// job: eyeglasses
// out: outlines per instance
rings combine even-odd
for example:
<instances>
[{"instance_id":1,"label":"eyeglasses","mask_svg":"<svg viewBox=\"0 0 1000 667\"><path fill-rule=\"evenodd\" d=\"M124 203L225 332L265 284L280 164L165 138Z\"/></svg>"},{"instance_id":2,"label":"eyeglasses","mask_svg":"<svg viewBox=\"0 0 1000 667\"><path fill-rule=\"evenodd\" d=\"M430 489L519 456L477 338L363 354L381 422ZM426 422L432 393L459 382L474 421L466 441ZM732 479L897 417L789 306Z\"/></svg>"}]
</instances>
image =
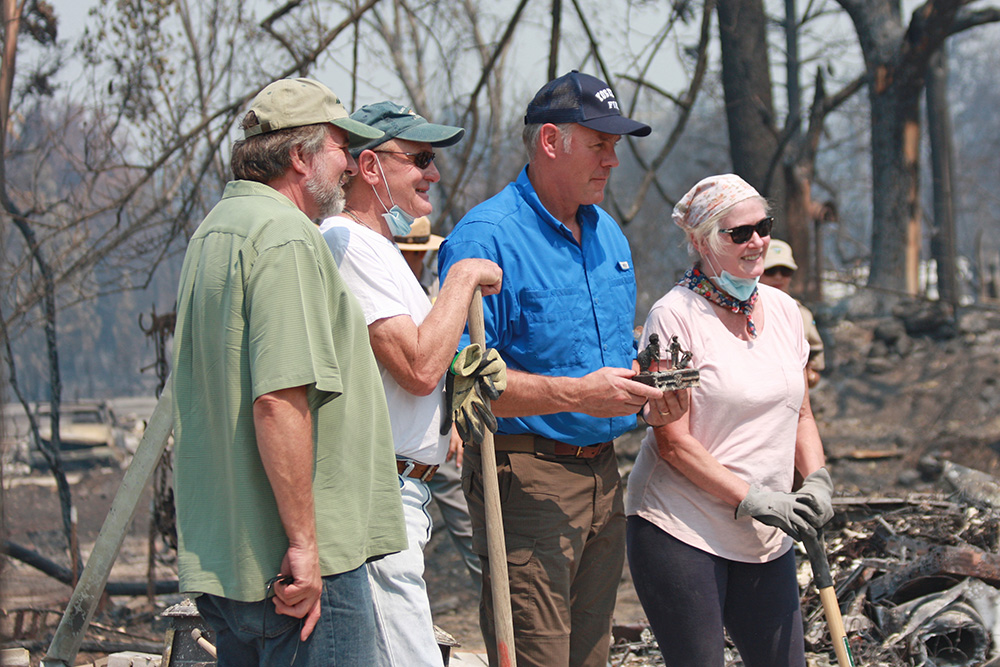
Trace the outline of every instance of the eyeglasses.
<instances>
[{"instance_id":1,"label":"eyeglasses","mask_svg":"<svg viewBox=\"0 0 1000 667\"><path fill-rule=\"evenodd\" d=\"M754 224L740 226L728 229L720 229L719 234L729 234L733 243L740 245L749 242L755 232L762 238L770 235L774 221L774 217L767 217Z\"/></svg>"},{"instance_id":2,"label":"eyeglasses","mask_svg":"<svg viewBox=\"0 0 1000 667\"><path fill-rule=\"evenodd\" d=\"M775 266L765 270L764 275L771 277L779 275L785 278L791 277L795 271L791 267L783 266Z\"/></svg>"},{"instance_id":3,"label":"eyeglasses","mask_svg":"<svg viewBox=\"0 0 1000 667\"><path fill-rule=\"evenodd\" d=\"M396 151L383 150L374 152L400 155L405 156L411 160L415 166L421 169L427 168L434 160L436 156L435 152L431 151L412 152Z\"/></svg>"}]
</instances>

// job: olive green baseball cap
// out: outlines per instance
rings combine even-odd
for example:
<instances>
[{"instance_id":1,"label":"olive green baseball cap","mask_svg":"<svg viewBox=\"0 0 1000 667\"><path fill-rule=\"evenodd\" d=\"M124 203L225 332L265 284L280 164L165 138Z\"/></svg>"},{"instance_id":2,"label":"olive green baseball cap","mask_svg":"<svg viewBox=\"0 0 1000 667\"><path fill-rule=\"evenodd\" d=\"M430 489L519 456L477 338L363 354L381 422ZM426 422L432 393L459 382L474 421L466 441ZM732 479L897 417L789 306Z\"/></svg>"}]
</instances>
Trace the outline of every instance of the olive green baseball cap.
<instances>
[{"instance_id":1,"label":"olive green baseball cap","mask_svg":"<svg viewBox=\"0 0 1000 667\"><path fill-rule=\"evenodd\" d=\"M429 144L433 147L444 147L453 145L461 140L465 133L465 129L460 127L430 123L411 108L387 100L377 103L365 105L351 114L351 118L368 126L378 129L384 133L381 137L356 146L352 145L351 150L352 155L357 158L363 150L369 149L373 150L379 145L393 139L398 139Z\"/></svg>"},{"instance_id":2,"label":"olive green baseball cap","mask_svg":"<svg viewBox=\"0 0 1000 667\"><path fill-rule=\"evenodd\" d=\"M244 139L273 131L315 124L330 123L346 131L351 145L361 144L384 136L382 131L351 118L337 96L328 87L317 81L306 78L278 80L268 85L255 96L249 110L255 113L257 124L244 128Z\"/></svg>"}]
</instances>

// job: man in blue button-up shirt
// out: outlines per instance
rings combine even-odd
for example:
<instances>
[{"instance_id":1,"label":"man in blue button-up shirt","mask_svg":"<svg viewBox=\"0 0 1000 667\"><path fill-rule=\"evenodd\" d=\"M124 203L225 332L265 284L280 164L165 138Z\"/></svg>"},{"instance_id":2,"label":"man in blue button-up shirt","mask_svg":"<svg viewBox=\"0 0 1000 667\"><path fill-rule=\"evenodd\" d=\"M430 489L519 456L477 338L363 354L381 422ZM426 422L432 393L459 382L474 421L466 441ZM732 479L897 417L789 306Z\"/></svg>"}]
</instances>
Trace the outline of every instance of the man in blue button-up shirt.
<instances>
[{"instance_id":1,"label":"man in blue button-up shirt","mask_svg":"<svg viewBox=\"0 0 1000 667\"><path fill-rule=\"evenodd\" d=\"M639 409L653 426L675 420L687 407L687 394L665 393L633 380L633 332L636 286L629 244L615 221L599 207L610 172L618 163L615 147L622 134L648 136L650 127L621 116L612 90L600 79L573 71L545 85L528 106L523 138L531 160L515 182L465 215L442 246L439 259L442 281L453 263L470 256L495 260L505 272L501 293L484 299L486 345L497 349L507 364L508 390L492 405L499 422L496 443L518 665L553 667L605 667L609 653L611 617L624 560L625 518L613 439L634 427ZM481 623L492 666L497 664L486 544L481 460L478 449L467 445L462 479L474 525L473 547L485 559Z\"/></svg>"}]
</instances>

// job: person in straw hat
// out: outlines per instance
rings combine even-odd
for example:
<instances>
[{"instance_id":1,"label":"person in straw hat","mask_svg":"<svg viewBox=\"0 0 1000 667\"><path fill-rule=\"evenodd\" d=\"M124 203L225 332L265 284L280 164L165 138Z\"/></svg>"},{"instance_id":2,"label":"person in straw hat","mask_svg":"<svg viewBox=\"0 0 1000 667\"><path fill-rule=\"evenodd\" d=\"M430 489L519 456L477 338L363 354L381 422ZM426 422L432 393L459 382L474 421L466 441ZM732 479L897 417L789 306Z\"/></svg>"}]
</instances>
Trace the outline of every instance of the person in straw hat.
<instances>
[{"instance_id":1,"label":"person in straw hat","mask_svg":"<svg viewBox=\"0 0 1000 667\"><path fill-rule=\"evenodd\" d=\"M448 532L468 571L473 585L478 589L481 583L481 564L478 556L472 551L472 524L461 483L460 471L463 451L457 433L452 430L452 448L455 454L447 459L428 482L429 489L446 525ZM421 216L415 219L408 235L394 237L398 247L432 303L436 300L439 290L439 282L437 274L436 253L444 238L431 232L431 222L427 216Z\"/></svg>"},{"instance_id":2,"label":"person in straw hat","mask_svg":"<svg viewBox=\"0 0 1000 667\"><path fill-rule=\"evenodd\" d=\"M444 239L440 236L431 232L431 222L427 216L419 216L414 221L408 234L393 236L398 248L403 254L405 260L432 302L436 299L439 289L439 283L436 272L436 253Z\"/></svg>"}]
</instances>

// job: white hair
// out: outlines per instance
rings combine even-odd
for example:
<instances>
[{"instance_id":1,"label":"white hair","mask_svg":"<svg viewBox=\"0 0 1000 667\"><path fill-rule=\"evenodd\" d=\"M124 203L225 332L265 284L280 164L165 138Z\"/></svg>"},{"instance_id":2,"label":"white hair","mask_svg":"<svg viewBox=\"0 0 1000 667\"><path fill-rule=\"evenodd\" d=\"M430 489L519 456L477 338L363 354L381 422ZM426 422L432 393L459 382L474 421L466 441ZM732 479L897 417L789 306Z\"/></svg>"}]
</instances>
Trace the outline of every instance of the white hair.
<instances>
[{"instance_id":1,"label":"white hair","mask_svg":"<svg viewBox=\"0 0 1000 667\"><path fill-rule=\"evenodd\" d=\"M545 123L526 124L522 132L522 140L527 153L529 160L533 158L538 145L541 128ZM560 132L562 137L562 143L564 152L569 152L573 133L576 123L564 123L555 125Z\"/></svg>"}]
</instances>

